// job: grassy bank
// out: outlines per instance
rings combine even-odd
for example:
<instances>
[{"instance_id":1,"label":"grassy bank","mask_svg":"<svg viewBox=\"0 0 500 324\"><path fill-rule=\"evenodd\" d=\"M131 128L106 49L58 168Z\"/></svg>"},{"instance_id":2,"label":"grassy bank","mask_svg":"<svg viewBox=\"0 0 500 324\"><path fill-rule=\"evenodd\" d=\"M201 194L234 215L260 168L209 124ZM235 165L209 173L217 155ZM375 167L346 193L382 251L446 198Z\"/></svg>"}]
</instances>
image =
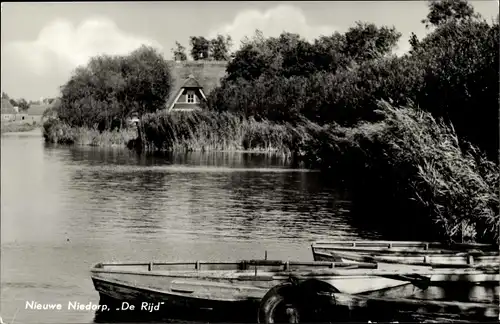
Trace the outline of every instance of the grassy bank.
<instances>
[{"instance_id":1,"label":"grassy bank","mask_svg":"<svg viewBox=\"0 0 500 324\"><path fill-rule=\"evenodd\" d=\"M379 102L377 113L384 119L376 123L361 123L351 128L326 126L315 130L311 140L305 143L305 159L309 165L328 170L350 187L357 206L361 206L365 220L395 232L413 233L418 237L425 235L445 240L499 242L499 167L484 156L473 146L467 143L460 143L452 127L434 119L431 114L412 108L395 108L385 102Z\"/></svg>"},{"instance_id":2,"label":"grassy bank","mask_svg":"<svg viewBox=\"0 0 500 324\"><path fill-rule=\"evenodd\" d=\"M137 133L135 129L125 129L118 131L106 131L100 132L96 129L81 127L73 127L61 122L57 119L50 119L43 124L43 135L46 142L58 144L83 145L108 147L111 146L126 146L129 141L134 139L137 137Z\"/></svg>"},{"instance_id":3,"label":"grassy bank","mask_svg":"<svg viewBox=\"0 0 500 324\"><path fill-rule=\"evenodd\" d=\"M32 123L34 124L24 123L6 122L2 122L0 127L2 135L3 133L14 132L24 132L33 130L41 126L39 125L41 124Z\"/></svg>"}]
</instances>

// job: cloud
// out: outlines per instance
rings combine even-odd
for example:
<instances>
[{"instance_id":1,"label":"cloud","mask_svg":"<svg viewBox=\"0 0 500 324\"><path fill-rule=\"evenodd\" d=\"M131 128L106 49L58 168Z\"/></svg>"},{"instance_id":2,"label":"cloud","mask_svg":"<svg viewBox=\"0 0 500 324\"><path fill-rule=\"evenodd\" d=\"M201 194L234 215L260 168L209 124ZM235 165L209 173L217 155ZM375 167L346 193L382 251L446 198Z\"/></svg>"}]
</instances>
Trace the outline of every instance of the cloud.
<instances>
[{"instance_id":1,"label":"cloud","mask_svg":"<svg viewBox=\"0 0 500 324\"><path fill-rule=\"evenodd\" d=\"M231 23L220 26L210 31L207 37L212 38L219 34L229 34L233 40L233 45L238 48L241 43L241 40L246 36L250 37L254 35L256 29L261 30L265 37L274 37L278 36L284 31L292 33L296 33L309 40L316 38L321 35L331 35L338 29L333 26L316 26L307 21L305 16L301 9L290 5L279 5L275 7L263 12L256 10L246 10L239 12Z\"/></svg>"},{"instance_id":2,"label":"cloud","mask_svg":"<svg viewBox=\"0 0 500 324\"><path fill-rule=\"evenodd\" d=\"M46 74L54 69L63 70L71 69L79 65L86 64L90 57L101 54L117 55L129 53L143 44L161 48L158 42L147 38L129 34L119 29L113 21L106 18L97 17L88 19L75 27L70 21L63 19L56 19L44 27L40 32L36 40L32 41L14 42L6 45L5 52L9 55L11 63L17 63L19 68L26 68L39 75Z\"/></svg>"}]
</instances>

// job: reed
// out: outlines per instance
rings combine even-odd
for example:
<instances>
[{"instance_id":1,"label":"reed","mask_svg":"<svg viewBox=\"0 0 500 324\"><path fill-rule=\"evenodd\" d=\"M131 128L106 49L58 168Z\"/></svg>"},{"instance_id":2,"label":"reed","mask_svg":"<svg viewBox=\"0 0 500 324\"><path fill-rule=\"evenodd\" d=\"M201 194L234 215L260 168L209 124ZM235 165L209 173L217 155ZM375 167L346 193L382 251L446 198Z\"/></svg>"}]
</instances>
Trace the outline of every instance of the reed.
<instances>
[{"instance_id":1,"label":"reed","mask_svg":"<svg viewBox=\"0 0 500 324\"><path fill-rule=\"evenodd\" d=\"M345 128L334 125L317 128L314 132L313 139L306 143L304 158L308 164L335 171L344 180L358 193L357 203L366 205L369 199L371 203L376 200L385 207L385 213L396 215L391 209L398 209L397 217L400 222L409 224L410 229L414 224L434 225L425 229L430 232L434 232L442 238L454 241L470 241L499 242L499 166L487 159L475 146L465 142L460 142L452 126L434 118L431 114L412 107L397 108L382 100L378 105L377 112L383 120L376 123L363 122L352 128ZM393 222L395 217L385 217L387 222ZM379 217L377 221L383 221L384 217Z\"/></svg>"},{"instance_id":2,"label":"reed","mask_svg":"<svg viewBox=\"0 0 500 324\"><path fill-rule=\"evenodd\" d=\"M9 122L7 123L2 123L0 129L1 133L16 132L24 132L33 130L41 126L35 123L35 122L31 124L29 123L21 123Z\"/></svg>"},{"instance_id":3,"label":"reed","mask_svg":"<svg viewBox=\"0 0 500 324\"><path fill-rule=\"evenodd\" d=\"M207 111L173 112L163 111L145 115L142 120L144 138L146 149L153 151L236 151L259 152L276 155L281 155L289 159L298 147L297 143L305 141L308 135L304 126L299 124L295 125L286 122L277 123L266 120L257 121L252 118L245 118L241 115L224 112Z\"/></svg>"},{"instance_id":4,"label":"reed","mask_svg":"<svg viewBox=\"0 0 500 324\"><path fill-rule=\"evenodd\" d=\"M43 124L43 135L46 142L57 144L68 144L106 147L111 146L125 146L131 140L137 138L137 133L135 129L126 129L110 131L105 131L101 132L94 128L78 127L72 127L67 124L62 122L57 119L50 119Z\"/></svg>"}]
</instances>

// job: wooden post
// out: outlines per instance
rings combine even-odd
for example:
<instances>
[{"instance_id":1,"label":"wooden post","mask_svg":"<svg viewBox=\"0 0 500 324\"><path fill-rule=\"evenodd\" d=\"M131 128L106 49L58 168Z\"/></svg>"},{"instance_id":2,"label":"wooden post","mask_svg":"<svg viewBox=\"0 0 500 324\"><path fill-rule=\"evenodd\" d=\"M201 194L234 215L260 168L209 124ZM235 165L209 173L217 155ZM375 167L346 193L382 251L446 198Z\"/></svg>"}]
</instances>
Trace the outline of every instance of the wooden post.
<instances>
[{"instance_id":1,"label":"wooden post","mask_svg":"<svg viewBox=\"0 0 500 324\"><path fill-rule=\"evenodd\" d=\"M289 271L290 269L290 264L288 260L286 263L285 261L284 270L285 271Z\"/></svg>"},{"instance_id":2,"label":"wooden post","mask_svg":"<svg viewBox=\"0 0 500 324\"><path fill-rule=\"evenodd\" d=\"M267 260L267 249L265 252L265 260Z\"/></svg>"},{"instance_id":3,"label":"wooden post","mask_svg":"<svg viewBox=\"0 0 500 324\"><path fill-rule=\"evenodd\" d=\"M152 271L153 269L153 262L150 262L148 265L148 271Z\"/></svg>"},{"instance_id":4,"label":"wooden post","mask_svg":"<svg viewBox=\"0 0 500 324\"><path fill-rule=\"evenodd\" d=\"M195 268L195 270L200 270L200 261L196 261Z\"/></svg>"}]
</instances>

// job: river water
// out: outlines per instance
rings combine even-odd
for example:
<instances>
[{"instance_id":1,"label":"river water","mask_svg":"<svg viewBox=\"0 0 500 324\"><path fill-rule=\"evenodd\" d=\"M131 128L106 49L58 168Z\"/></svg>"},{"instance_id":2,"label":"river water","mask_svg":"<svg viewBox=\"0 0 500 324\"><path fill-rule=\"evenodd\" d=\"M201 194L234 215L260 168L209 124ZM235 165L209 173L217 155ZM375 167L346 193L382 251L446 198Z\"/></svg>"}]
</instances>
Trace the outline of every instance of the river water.
<instances>
[{"instance_id":1,"label":"river water","mask_svg":"<svg viewBox=\"0 0 500 324\"><path fill-rule=\"evenodd\" d=\"M31 132L4 134L1 139L1 313L4 323L91 323L95 320L93 311L71 311L64 308L69 302L98 303L98 298L89 276L89 269L96 263L108 260L167 260L229 260L263 258L266 250L269 259L312 260L310 243L319 239L363 239L378 238L377 233L363 232L353 227L349 213L350 201L326 182L319 172L292 168L281 160L253 154L233 153L201 154L196 153L171 156L140 156L124 149L102 149L86 147L57 147L45 145L39 129ZM63 310L27 310L25 302L62 303Z\"/></svg>"}]
</instances>

